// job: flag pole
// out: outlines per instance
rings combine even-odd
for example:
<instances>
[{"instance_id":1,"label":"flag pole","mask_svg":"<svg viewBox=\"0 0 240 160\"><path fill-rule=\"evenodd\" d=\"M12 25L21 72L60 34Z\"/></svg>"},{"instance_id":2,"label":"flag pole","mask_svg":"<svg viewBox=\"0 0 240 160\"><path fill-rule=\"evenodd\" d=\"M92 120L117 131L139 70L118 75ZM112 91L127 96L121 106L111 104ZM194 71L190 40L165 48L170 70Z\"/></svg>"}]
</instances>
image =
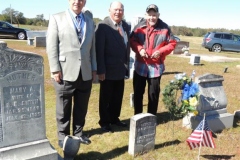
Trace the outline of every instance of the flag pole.
<instances>
[{"instance_id":1,"label":"flag pole","mask_svg":"<svg viewBox=\"0 0 240 160\"><path fill-rule=\"evenodd\" d=\"M204 115L203 122L202 131L200 143L199 152L198 156L198 160L200 160L200 153L202 146L203 136L203 132L205 124L205 112Z\"/></svg>"}]
</instances>

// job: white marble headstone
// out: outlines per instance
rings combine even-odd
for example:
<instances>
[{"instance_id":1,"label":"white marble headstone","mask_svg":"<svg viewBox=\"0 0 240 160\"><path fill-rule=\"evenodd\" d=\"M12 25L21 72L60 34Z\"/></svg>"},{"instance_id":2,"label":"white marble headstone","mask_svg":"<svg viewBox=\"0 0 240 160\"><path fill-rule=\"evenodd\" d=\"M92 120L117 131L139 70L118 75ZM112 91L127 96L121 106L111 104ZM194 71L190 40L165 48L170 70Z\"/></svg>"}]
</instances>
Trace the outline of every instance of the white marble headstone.
<instances>
[{"instance_id":1,"label":"white marble headstone","mask_svg":"<svg viewBox=\"0 0 240 160\"><path fill-rule=\"evenodd\" d=\"M130 120L130 125L129 140L129 144L128 153L135 156L135 155L144 153L150 150L153 150L155 146L156 124L157 126L156 116L149 113L142 113L140 114L134 115Z\"/></svg>"}]
</instances>

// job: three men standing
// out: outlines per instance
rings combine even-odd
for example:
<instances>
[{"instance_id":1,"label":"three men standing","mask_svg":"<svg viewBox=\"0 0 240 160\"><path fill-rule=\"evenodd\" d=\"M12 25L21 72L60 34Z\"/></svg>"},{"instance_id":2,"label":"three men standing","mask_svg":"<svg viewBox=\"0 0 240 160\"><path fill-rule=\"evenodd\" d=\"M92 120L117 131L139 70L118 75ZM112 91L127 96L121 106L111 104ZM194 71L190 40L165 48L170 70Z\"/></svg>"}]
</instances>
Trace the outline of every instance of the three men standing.
<instances>
[{"instance_id":1,"label":"three men standing","mask_svg":"<svg viewBox=\"0 0 240 160\"><path fill-rule=\"evenodd\" d=\"M130 41L129 37L130 29L127 23L123 21L124 11L124 7L122 3L116 1L111 3L109 11L110 15L97 25L96 32L92 18L92 13L84 14L82 10L87 0L69 0L69 10L56 14L50 17L47 35L47 52L53 81L56 94L56 115L58 131L59 146L62 147L65 136L70 135L70 120L72 115L73 135L79 137L80 141L85 144L89 144L92 142L82 133L85 122L92 85L92 80L95 80L97 71L100 83L99 106L99 114L100 118L99 123L103 132L112 132L111 125L126 127L127 125L119 120L120 115L124 90L125 78L129 76ZM156 115L160 88L160 82L161 76L164 70L164 62L165 58L174 48L176 43L168 26L164 22L159 19L159 13L156 5L151 5L146 9L147 20L139 23L132 34L131 41L131 46L136 55L136 60L134 78L133 80L134 92L135 115L142 112L142 101L146 83L147 80L149 87L148 93L149 97L148 112Z\"/></svg>"}]
</instances>

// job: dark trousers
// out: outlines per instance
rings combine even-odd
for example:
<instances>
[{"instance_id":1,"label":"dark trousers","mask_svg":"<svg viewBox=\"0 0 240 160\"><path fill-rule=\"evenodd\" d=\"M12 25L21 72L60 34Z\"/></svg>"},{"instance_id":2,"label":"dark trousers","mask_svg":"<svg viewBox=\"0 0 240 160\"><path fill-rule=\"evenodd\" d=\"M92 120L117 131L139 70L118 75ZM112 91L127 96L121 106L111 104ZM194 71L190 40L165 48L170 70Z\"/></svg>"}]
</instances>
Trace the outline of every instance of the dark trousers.
<instances>
[{"instance_id":1,"label":"dark trousers","mask_svg":"<svg viewBox=\"0 0 240 160\"><path fill-rule=\"evenodd\" d=\"M122 101L124 89L124 79L122 80L108 80L100 81L100 88L99 107L99 113L100 117L99 124L101 126L105 126L111 124L116 123L120 121L119 118L121 111Z\"/></svg>"},{"instance_id":2,"label":"dark trousers","mask_svg":"<svg viewBox=\"0 0 240 160\"><path fill-rule=\"evenodd\" d=\"M85 123L85 119L87 112L88 104L92 86L92 80L86 81L82 81L82 77L80 72L78 79L74 82L64 81L60 84L54 81L54 85L56 93L56 116L58 131L58 138L59 140L63 140L66 135L70 135L70 130L71 114L72 112L72 119L73 135L76 136L80 136L82 135L82 131ZM73 101L73 105L72 107L72 103Z\"/></svg>"},{"instance_id":3,"label":"dark trousers","mask_svg":"<svg viewBox=\"0 0 240 160\"><path fill-rule=\"evenodd\" d=\"M159 77L152 78L144 77L139 75L134 71L133 81L134 97L134 113L135 115L143 112L143 96L145 91L146 81L148 84L148 108L147 112L152 114L155 115L156 115L158 106L160 89L160 84L161 76Z\"/></svg>"}]
</instances>

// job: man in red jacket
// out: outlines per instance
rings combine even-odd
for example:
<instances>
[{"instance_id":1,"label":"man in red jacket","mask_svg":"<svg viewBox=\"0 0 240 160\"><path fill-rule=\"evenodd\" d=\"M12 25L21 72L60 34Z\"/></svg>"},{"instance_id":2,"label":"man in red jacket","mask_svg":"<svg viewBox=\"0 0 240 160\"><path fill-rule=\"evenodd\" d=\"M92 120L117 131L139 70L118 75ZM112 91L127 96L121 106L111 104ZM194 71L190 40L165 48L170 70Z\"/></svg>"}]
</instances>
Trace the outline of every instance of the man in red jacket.
<instances>
[{"instance_id":1,"label":"man in red jacket","mask_svg":"<svg viewBox=\"0 0 240 160\"><path fill-rule=\"evenodd\" d=\"M147 7L146 12L146 18L138 23L134 29L131 35L130 43L132 50L136 53L135 68L133 79L134 97L134 114L142 113L143 109L143 95L145 90L146 82L148 82L148 111L146 112L156 115L157 111L159 98L160 88L160 84L161 76L165 69L164 64L165 57L173 51L175 47L176 43L170 29L168 25L162 21L159 17L160 16L159 11L157 5L152 4Z\"/></svg>"}]
</instances>

